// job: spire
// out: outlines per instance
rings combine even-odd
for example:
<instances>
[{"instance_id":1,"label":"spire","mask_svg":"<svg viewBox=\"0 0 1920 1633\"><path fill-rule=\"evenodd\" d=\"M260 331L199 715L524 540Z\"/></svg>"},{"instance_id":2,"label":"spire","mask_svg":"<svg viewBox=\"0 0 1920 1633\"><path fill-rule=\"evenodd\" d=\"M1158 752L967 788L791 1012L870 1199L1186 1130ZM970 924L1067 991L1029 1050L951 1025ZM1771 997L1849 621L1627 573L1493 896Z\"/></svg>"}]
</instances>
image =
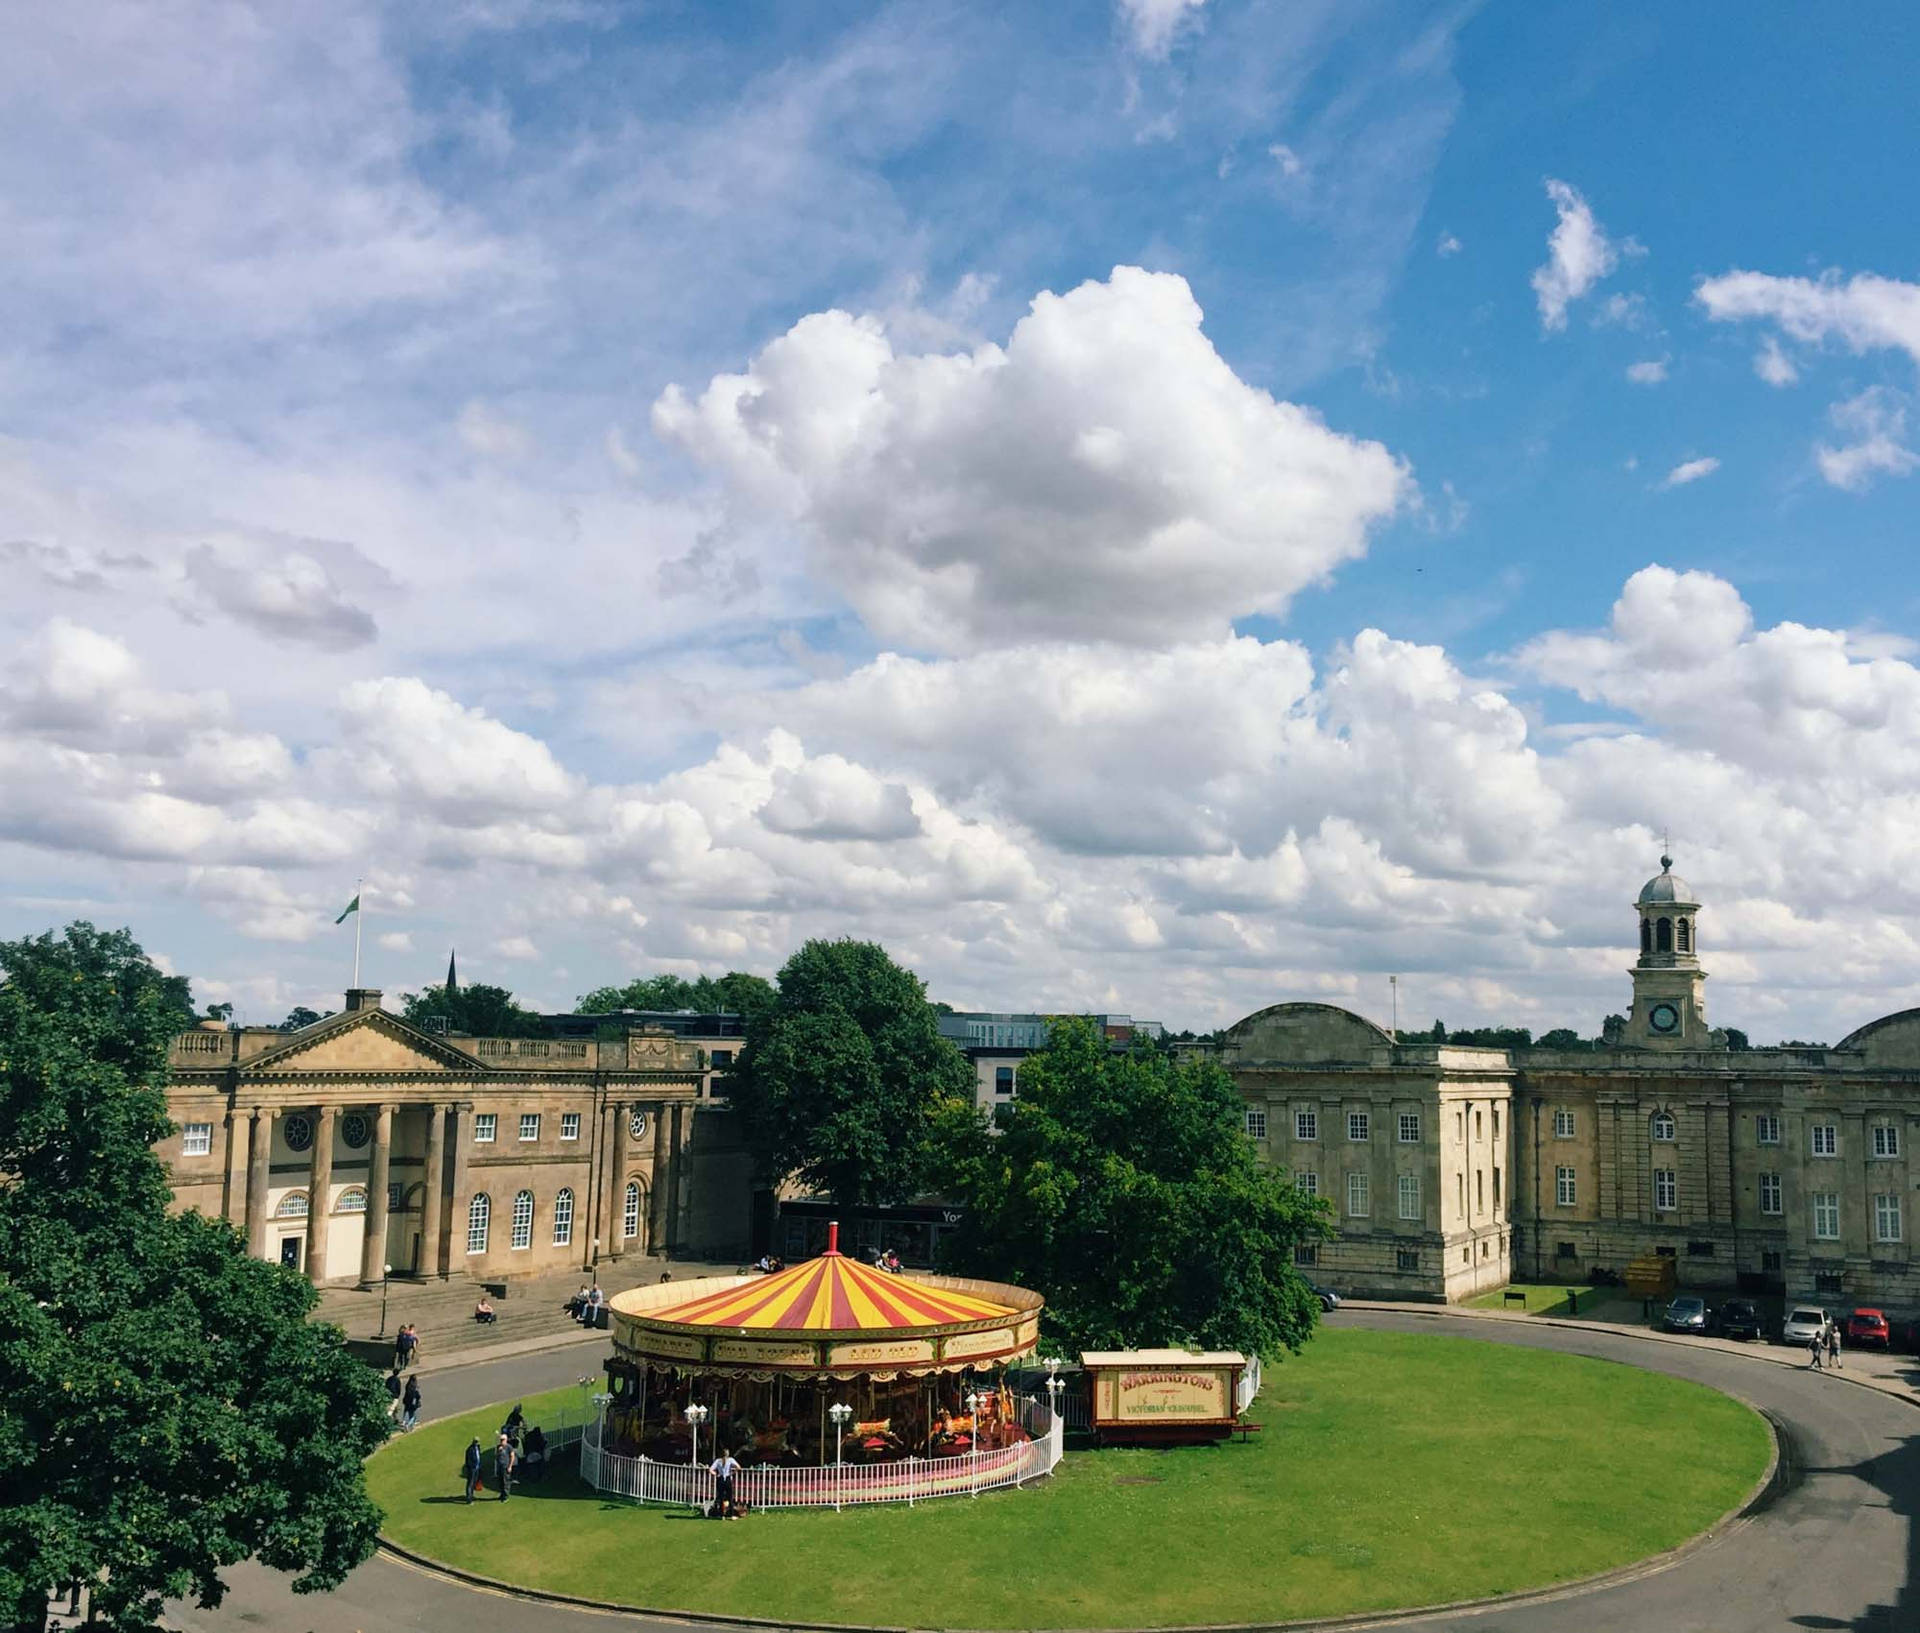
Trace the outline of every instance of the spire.
<instances>
[{"instance_id":1,"label":"spire","mask_svg":"<svg viewBox=\"0 0 1920 1633\"><path fill-rule=\"evenodd\" d=\"M445 986L445 991L450 998L457 989L457 980L454 951L450 949L449 963Z\"/></svg>"}]
</instances>

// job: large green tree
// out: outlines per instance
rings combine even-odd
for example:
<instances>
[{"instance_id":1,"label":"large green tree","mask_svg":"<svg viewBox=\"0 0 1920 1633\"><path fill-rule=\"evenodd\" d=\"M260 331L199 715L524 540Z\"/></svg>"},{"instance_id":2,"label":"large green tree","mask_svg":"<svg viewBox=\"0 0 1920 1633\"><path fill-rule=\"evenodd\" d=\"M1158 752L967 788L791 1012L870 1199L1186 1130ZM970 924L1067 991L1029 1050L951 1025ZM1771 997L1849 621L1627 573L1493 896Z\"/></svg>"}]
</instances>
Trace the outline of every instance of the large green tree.
<instances>
[{"instance_id":1,"label":"large green tree","mask_svg":"<svg viewBox=\"0 0 1920 1633\"><path fill-rule=\"evenodd\" d=\"M166 1596L220 1602L220 1570L251 1556L297 1575L296 1591L331 1589L374 1550L380 1514L365 1495L360 1461L387 1433L379 1378L347 1354L338 1329L307 1324L315 1291L293 1272L248 1257L234 1228L196 1213L169 1213L169 1178L151 1147L170 1130L163 1095L168 1040L192 1019L184 981L159 974L127 933L75 923L62 934L0 944L0 1616L10 1628L41 1628L48 1593L73 1580L91 1585L96 1618L112 1630L150 1629Z\"/></svg>"},{"instance_id":2,"label":"large green tree","mask_svg":"<svg viewBox=\"0 0 1920 1633\"><path fill-rule=\"evenodd\" d=\"M1212 1062L1176 1061L1158 1049L1113 1050L1088 1021L1055 1020L1047 1046L1021 1064L1018 1101L997 1111L997 1129L977 1115L951 1115L942 1130L940 1176L943 1190L966 1209L961 1226L945 1237L945 1268L1034 1287L1048 1297L1044 1333L1067 1351L1195 1345L1269 1356L1302 1345L1318 1320L1319 1300L1293 1266L1294 1249L1331 1235L1328 1205L1295 1189L1284 1173L1261 1162L1244 1131L1244 1104L1226 1072Z\"/></svg>"},{"instance_id":3,"label":"large green tree","mask_svg":"<svg viewBox=\"0 0 1920 1633\"><path fill-rule=\"evenodd\" d=\"M922 983L873 943L815 940L800 947L778 974L773 1005L748 1014L746 1041L726 1086L764 1180L792 1180L841 1204L896 1203L916 1193L924 1182L929 1138L936 1121L951 1105L971 1103L973 1072L956 1047L939 1033L937 1016Z\"/></svg>"},{"instance_id":4,"label":"large green tree","mask_svg":"<svg viewBox=\"0 0 1920 1633\"><path fill-rule=\"evenodd\" d=\"M742 972L731 972L716 978L703 975L690 980L672 973L636 978L622 986L604 986L581 996L576 1007L581 1014L606 1013L619 1010L692 1011L703 1014L730 1013L750 1015L772 1006L776 997L773 985L763 977Z\"/></svg>"},{"instance_id":5,"label":"large green tree","mask_svg":"<svg viewBox=\"0 0 1920 1633\"><path fill-rule=\"evenodd\" d=\"M476 1037L538 1037L548 1035L549 1028L541 1015L518 1004L509 989L480 983L449 987L443 984L403 996L403 1017L413 1024L424 1025L431 1020L444 1019L449 1031Z\"/></svg>"}]
</instances>

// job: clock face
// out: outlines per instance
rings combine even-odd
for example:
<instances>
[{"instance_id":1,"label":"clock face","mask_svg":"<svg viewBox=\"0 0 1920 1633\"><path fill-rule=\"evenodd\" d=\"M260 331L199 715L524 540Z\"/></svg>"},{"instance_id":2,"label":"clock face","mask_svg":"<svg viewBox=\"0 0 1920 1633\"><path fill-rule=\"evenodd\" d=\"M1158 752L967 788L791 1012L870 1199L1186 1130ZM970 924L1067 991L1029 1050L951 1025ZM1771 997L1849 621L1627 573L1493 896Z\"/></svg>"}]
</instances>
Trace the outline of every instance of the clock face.
<instances>
[{"instance_id":1,"label":"clock face","mask_svg":"<svg viewBox=\"0 0 1920 1633\"><path fill-rule=\"evenodd\" d=\"M1670 1003L1663 1002L1653 1006L1649 1013L1649 1024L1653 1031L1664 1034L1674 1032L1679 1024L1679 1015L1675 1006Z\"/></svg>"}]
</instances>

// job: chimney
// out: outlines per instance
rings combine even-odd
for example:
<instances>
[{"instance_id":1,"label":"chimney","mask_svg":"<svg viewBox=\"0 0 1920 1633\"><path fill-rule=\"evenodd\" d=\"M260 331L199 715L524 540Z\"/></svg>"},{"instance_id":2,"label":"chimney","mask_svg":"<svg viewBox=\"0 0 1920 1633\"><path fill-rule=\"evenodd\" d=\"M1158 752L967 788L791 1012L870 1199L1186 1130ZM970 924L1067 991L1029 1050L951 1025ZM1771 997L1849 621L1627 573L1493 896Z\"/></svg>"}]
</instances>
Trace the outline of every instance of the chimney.
<instances>
[{"instance_id":1,"label":"chimney","mask_svg":"<svg viewBox=\"0 0 1920 1633\"><path fill-rule=\"evenodd\" d=\"M381 1002L382 994L381 989L358 987L347 990L345 997L345 1012L352 1013L364 1010L378 1010L382 1008Z\"/></svg>"}]
</instances>

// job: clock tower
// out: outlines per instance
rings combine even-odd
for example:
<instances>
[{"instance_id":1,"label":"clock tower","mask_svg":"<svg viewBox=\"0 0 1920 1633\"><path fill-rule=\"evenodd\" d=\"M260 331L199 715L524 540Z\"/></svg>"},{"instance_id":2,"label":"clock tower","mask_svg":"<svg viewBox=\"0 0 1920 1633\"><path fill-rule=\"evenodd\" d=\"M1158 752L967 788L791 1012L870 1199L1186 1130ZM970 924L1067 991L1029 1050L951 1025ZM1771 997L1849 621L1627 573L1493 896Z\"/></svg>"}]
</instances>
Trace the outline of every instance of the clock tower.
<instances>
[{"instance_id":1,"label":"clock tower","mask_svg":"<svg viewBox=\"0 0 1920 1633\"><path fill-rule=\"evenodd\" d=\"M1662 872L1644 885L1635 903L1639 919L1640 955L1632 969L1633 1001L1624 1042L1631 1046L1706 1048L1709 1044L1703 989L1706 976L1698 961L1697 913L1700 905L1685 882L1671 872L1672 858L1661 856Z\"/></svg>"}]
</instances>

